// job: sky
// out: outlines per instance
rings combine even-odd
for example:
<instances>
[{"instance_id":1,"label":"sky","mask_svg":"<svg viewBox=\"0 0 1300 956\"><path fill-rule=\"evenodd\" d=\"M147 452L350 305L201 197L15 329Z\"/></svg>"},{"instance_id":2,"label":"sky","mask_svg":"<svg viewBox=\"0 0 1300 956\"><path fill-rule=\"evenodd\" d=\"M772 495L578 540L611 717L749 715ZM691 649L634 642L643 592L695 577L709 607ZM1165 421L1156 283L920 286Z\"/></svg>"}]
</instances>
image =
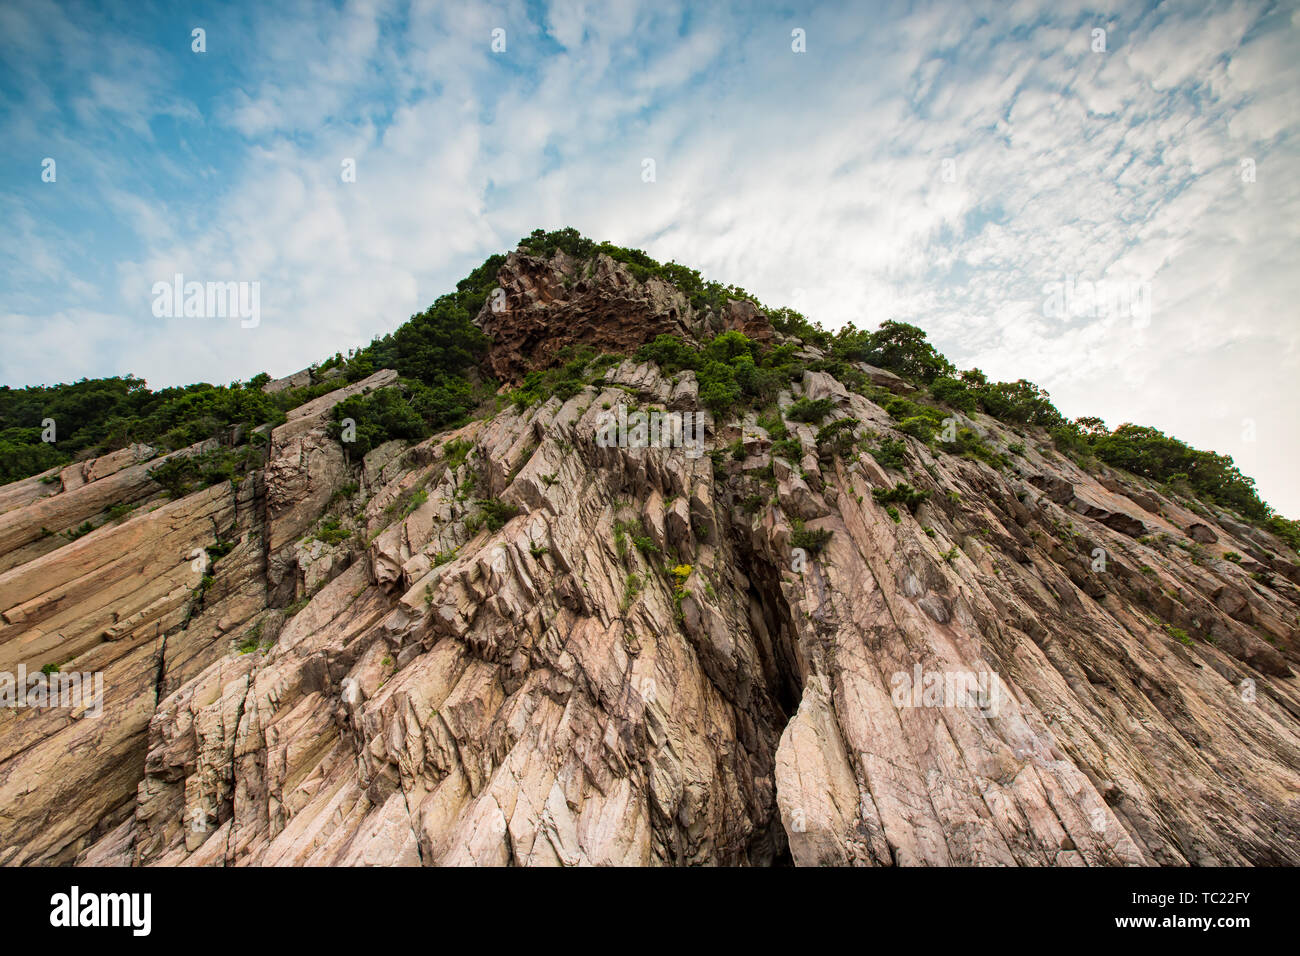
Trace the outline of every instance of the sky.
<instances>
[{"instance_id":1,"label":"sky","mask_svg":"<svg viewBox=\"0 0 1300 956\"><path fill-rule=\"evenodd\" d=\"M706 277L745 288L769 306L792 306L831 329L894 319L918 324L957 366L1043 385L1064 414L1153 425L1194 445L1231 455L1279 512L1300 518L1300 267L1300 7L1294 2L709 4L671 2L390 2L107 5L4 0L0 23L0 383L17 386L132 373L157 386L284 375L389 331L532 229L565 227L700 269ZM257 321L159 313L159 287L180 273L186 281L257 284Z\"/></svg>"}]
</instances>

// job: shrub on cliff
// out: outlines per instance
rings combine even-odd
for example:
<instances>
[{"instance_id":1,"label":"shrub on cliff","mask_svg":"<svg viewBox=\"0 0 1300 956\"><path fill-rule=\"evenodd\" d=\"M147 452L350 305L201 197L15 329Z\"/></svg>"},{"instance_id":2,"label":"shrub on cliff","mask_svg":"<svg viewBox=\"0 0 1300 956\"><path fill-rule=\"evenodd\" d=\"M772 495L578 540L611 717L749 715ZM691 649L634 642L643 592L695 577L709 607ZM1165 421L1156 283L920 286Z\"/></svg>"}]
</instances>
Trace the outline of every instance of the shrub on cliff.
<instances>
[{"instance_id":1,"label":"shrub on cliff","mask_svg":"<svg viewBox=\"0 0 1300 956\"><path fill-rule=\"evenodd\" d=\"M1049 428L1063 423L1065 419L1051 402L1049 393L1033 383L1023 379L1011 383L997 383L978 387L975 392L981 406L985 412L1003 421L1037 425Z\"/></svg>"},{"instance_id":2,"label":"shrub on cliff","mask_svg":"<svg viewBox=\"0 0 1300 956\"><path fill-rule=\"evenodd\" d=\"M236 448L220 448L200 454L175 456L148 471L149 477L162 486L174 500L201 488L239 478L250 469L259 467L264 463L261 450L250 445Z\"/></svg>"},{"instance_id":3,"label":"shrub on cliff","mask_svg":"<svg viewBox=\"0 0 1300 956\"><path fill-rule=\"evenodd\" d=\"M858 330L851 322L836 335L832 349L833 356L843 360L864 362L928 384L938 377L953 374L955 367L926 340L926 333L916 326L887 319L873 332Z\"/></svg>"},{"instance_id":4,"label":"shrub on cliff","mask_svg":"<svg viewBox=\"0 0 1300 956\"><path fill-rule=\"evenodd\" d=\"M790 540L792 548L801 549L811 556L816 556L822 551L833 535L833 531L829 529L806 529L802 521L795 518Z\"/></svg>"},{"instance_id":5,"label":"shrub on cliff","mask_svg":"<svg viewBox=\"0 0 1300 956\"><path fill-rule=\"evenodd\" d=\"M941 376L933 381L930 386L931 393L935 399L968 414L974 413L978 405L977 397L964 382L949 376Z\"/></svg>"},{"instance_id":6,"label":"shrub on cliff","mask_svg":"<svg viewBox=\"0 0 1300 956\"><path fill-rule=\"evenodd\" d=\"M825 458L836 457L846 458L851 453L856 441L855 428L859 423L858 419L850 417L836 420L820 428L815 439L819 455Z\"/></svg>"},{"instance_id":7,"label":"shrub on cliff","mask_svg":"<svg viewBox=\"0 0 1300 956\"><path fill-rule=\"evenodd\" d=\"M793 356L793 347L764 348L740 332L732 330L721 334L697 348L673 335L663 333L637 350L636 360L655 362L666 375L689 369L696 372L700 403L716 414L724 414L738 405L771 400L797 376L802 375L803 367Z\"/></svg>"},{"instance_id":8,"label":"shrub on cliff","mask_svg":"<svg viewBox=\"0 0 1300 956\"><path fill-rule=\"evenodd\" d=\"M1273 512L1257 495L1254 480L1242 474L1231 457L1192 448L1179 440L1165 435L1157 429L1125 423L1111 433L1092 439L1091 450L1102 461L1160 482L1169 482L1179 475L1194 492L1220 504L1233 508L1249 518L1265 521Z\"/></svg>"},{"instance_id":9,"label":"shrub on cliff","mask_svg":"<svg viewBox=\"0 0 1300 956\"><path fill-rule=\"evenodd\" d=\"M913 514L922 502L930 497L931 491L916 489L906 482L897 482L893 488L877 488L872 491L872 497L878 503L884 505L899 503L907 507Z\"/></svg>"},{"instance_id":10,"label":"shrub on cliff","mask_svg":"<svg viewBox=\"0 0 1300 956\"><path fill-rule=\"evenodd\" d=\"M394 439L419 440L431 434L431 426L415 407L418 400L427 406L447 408L446 396L439 394L433 389L424 389L415 382L403 381L400 388L384 388L366 395L351 396L335 406L329 428L330 435L340 440L353 457L363 456L383 443ZM414 398L418 392L435 393L422 395L420 399ZM344 422L351 419L352 429ZM408 398L404 391L409 391L412 397Z\"/></svg>"},{"instance_id":11,"label":"shrub on cliff","mask_svg":"<svg viewBox=\"0 0 1300 956\"><path fill-rule=\"evenodd\" d=\"M818 423L828 415L834 406L832 400L828 398L813 400L803 397L792 403L786 412L786 416L789 420L807 423Z\"/></svg>"}]
</instances>

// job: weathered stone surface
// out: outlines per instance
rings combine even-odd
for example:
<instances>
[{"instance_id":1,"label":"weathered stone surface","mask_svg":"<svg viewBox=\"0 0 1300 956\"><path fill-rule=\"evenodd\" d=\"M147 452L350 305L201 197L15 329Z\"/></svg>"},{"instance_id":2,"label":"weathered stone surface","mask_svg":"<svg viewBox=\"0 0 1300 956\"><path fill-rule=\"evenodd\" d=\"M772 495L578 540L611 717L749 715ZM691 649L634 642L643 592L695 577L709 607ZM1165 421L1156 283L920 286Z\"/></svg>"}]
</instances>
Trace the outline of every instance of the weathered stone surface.
<instances>
[{"instance_id":1,"label":"weathered stone surface","mask_svg":"<svg viewBox=\"0 0 1300 956\"><path fill-rule=\"evenodd\" d=\"M549 260L519 252L510 253L497 278L504 297L489 297L476 320L482 330L494 340L487 364L493 376L514 383L530 368L547 366L565 346L582 345L605 351L626 354L660 334L691 335L695 330L713 333L734 329L765 342L774 334L766 318L748 301L728 300L720 315L700 315L679 290L654 276L640 283L624 265L601 253L592 263L580 264L561 253Z\"/></svg>"},{"instance_id":2,"label":"weathered stone surface","mask_svg":"<svg viewBox=\"0 0 1300 956\"><path fill-rule=\"evenodd\" d=\"M294 373L288 376L270 381L262 386L263 391L271 394L295 388L305 387L312 383L311 369L307 368Z\"/></svg>"},{"instance_id":3,"label":"weathered stone surface","mask_svg":"<svg viewBox=\"0 0 1300 956\"><path fill-rule=\"evenodd\" d=\"M204 453L217 447L216 441L207 441L148 461L153 450L139 444L107 455L111 462L101 465L102 459L92 459L69 466L61 473L64 480L75 474L75 480L54 486L60 490L0 515L0 573L57 549L66 543L66 533L86 522L99 526L106 520L105 510L115 505L140 506L160 498L163 489L149 477L149 471L174 458Z\"/></svg>"},{"instance_id":4,"label":"weathered stone surface","mask_svg":"<svg viewBox=\"0 0 1300 956\"><path fill-rule=\"evenodd\" d=\"M1065 504L1074 498L1074 487L1070 482L1058 475L1046 474L1034 474L1027 478L1029 483L1040 490L1050 499L1058 504Z\"/></svg>"},{"instance_id":5,"label":"weathered stone surface","mask_svg":"<svg viewBox=\"0 0 1300 956\"><path fill-rule=\"evenodd\" d=\"M916 392L916 387L896 374L887 370L861 362L856 362L853 366L865 374L873 385L886 388L900 395Z\"/></svg>"},{"instance_id":6,"label":"weathered stone surface","mask_svg":"<svg viewBox=\"0 0 1300 956\"><path fill-rule=\"evenodd\" d=\"M741 300L728 300L720 317L724 330L740 332L750 338L765 344L772 342L774 333L769 321L753 302L743 299Z\"/></svg>"},{"instance_id":7,"label":"weathered stone surface","mask_svg":"<svg viewBox=\"0 0 1300 956\"><path fill-rule=\"evenodd\" d=\"M815 393L907 450L902 467L886 469L855 447L844 457L775 458L755 419L708 422L709 454L691 458L680 448L603 447L595 440L603 404L693 402L695 380L630 360L573 397L500 413L409 447L392 443L352 461L324 430L333 400L314 403L272 434L267 466L237 487L214 486L22 559L0 574L0 669L58 663L105 674L105 716L0 708L0 862L162 865L557 865L626 864L1075 865L1300 864L1300 693L1296 686L1300 602L1295 555L1261 529L1201 515L1127 477L1099 475L1037 448L1042 435L974 416L989 446L1024 445L1016 475L903 436L884 409L816 372L777 399ZM510 310L479 317L497 338L493 367L505 378L571 341L627 350L656 331L718 330L741 313L693 316L673 291L638 282L611 260L582 275L575 263L514 255L500 274ZM0 493L0 513L17 542L58 497L68 521L138 464L78 466L71 490L30 479ZM871 492L904 479L930 496L893 520ZM225 552L202 580L192 553L220 542ZM1200 524L1216 537L1190 548L1183 530ZM450 456L449 439L470 443L464 462ZM787 423L810 449L816 428Z\"/></svg>"}]
</instances>

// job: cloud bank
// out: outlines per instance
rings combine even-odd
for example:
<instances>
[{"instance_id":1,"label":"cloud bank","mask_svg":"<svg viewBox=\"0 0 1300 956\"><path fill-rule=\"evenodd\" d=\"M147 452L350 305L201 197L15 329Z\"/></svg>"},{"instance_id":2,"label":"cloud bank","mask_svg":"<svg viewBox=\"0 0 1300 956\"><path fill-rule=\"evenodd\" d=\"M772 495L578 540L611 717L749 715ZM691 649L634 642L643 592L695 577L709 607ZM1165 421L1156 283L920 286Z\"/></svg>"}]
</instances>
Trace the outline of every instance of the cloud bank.
<instances>
[{"instance_id":1,"label":"cloud bank","mask_svg":"<svg viewBox=\"0 0 1300 956\"><path fill-rule=\"evenodd\" d=\"M745 287L770 305L792 305L831 328L897 319L918 323L956 364L1044 385L1064 413L1152 424L1193 444L1232 455L1279 511L1299 516L1300 367L1300 186L1296 119L1300 114L1300 12L1272 3L1144 4L1002 3L775 6L672 4L369 2L235 6L200 16L133 5L127 11L23 0L0 8L0 217L0 381L14 386L133 372L156 386L285 374L390 330L532 228L565 226L701 268L708 277ZM249 330L233 319L155 318L150 288L178 273L197 280L259 282L262 322ZM1049 308L1050 289L1067 285L1144 292L1149 310L1077 296L1067 310ZM44 159L56 161L56 180L42 181ZM205 52L194 52L193 29L204 29Z\"/></svg>"}]
</instances>

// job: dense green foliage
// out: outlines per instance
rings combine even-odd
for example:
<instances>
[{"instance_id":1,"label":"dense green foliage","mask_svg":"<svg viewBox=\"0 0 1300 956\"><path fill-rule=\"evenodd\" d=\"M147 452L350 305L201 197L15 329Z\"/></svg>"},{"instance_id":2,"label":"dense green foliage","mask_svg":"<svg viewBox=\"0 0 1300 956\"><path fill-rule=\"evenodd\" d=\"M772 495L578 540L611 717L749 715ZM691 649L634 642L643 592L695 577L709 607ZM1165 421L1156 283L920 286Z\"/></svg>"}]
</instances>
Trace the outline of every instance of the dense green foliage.
<instances>
[{"instance_id":1,"label":"dense green foliage","mask_svg":"<svg viewBox=\"0 0 1300 956\"><path fill-rule=\"evenodd\" d=\"M1296 547L1290 536L1300 539L1296 523L1279 517L1259 498L1254 481L1240 472L1230 457L1196 449L1153 428L1127 424L1109 432L1101 420L1089 415L1072 422L1059 412L1044 389L1026 380L991 383L978 368L959 373L926 341L924 331L902 323L884 322L876 333L858 330L850 325L832 337L831 353L842 362L861 361L891 370L917 383L928 385L929 394L941 404L970 415L978 410L1007 423L1043 427L1059 450L1081 458L1095 457L1110 464L1162 483L1181 483L1194 494L1266 525ZM940 408L901 398L877 398L899 423L899 430L929 442L947 417ZM999 466L1007 464L1005 457L990 450L970 429L958 429L956 441L943 445L946 449Z\"/></svg>"},{"instance_id":2,"label":"dense green foliage","mask_svg":"<svg viewBox=\"0 0 1300 956\"><path fill-rule=\"evenodd\" d=\"M818 429L815 441L819 454L826 458L835 457L847 458L856 444L856 435L854 430L859 423L858 418L840 418Z\"/></svg>"},{"instance_id":3,"label":"dense green foliage","mask_svg":"<svg viewBox=\"0 0 1300 956\"><path fill-rule=\"evenodd\" d=\"M955 367L927 341L924 331L910 324L887 320L874 333L857 329L851 322L835 335L831 351L835 357L848 361L859 361L891 370L902 376L926 383L934 381L937 377L949 375L955 371Z\"/></svg>"},{"instance_id":4,"label":"dense green foliage","mask_svg":"<svg viewBox=\"0 0 1300 956\"><path fill-rule=\"evenodd\" d=\"M806 529L801 519L794 519L791 537L791 548L802 549L812 556L818 555L829 541L834 533L831 529Z\"/></svg>"},{"instance_id":5,"label":"dense green foliage","mask_svg":"<svg viewBox=\"0 0 1300 956\"><path fill-rule=\"evenodd\" d=\"M412 317L392 333L376 339L347 358L349 380L356 380L384 367L394 369L402 376L396 389L385 389L347 399L334 408L331 435L344 438L343 419L352 419L356 426L355 443L348 443L349 450L360 456L382 443L394 439L418 440L463 421L479 401L467 374L486 352L488 340L473 322L495 285L497 272L506 257L494 254L457 284L457 291L440 296L428 309Z\"/></svg>"},{"instance_id":6,"label":"dense green foliage","mask_svg":"<svg viewBox=\"0 0 1300 956\"><path fill-rule=\"evenodd\" d=\"M12 481L74 460L83 453L103 452L142 442L167 450L176 450L209 438L228 438L235 426L244 426L245 433L256 425L284 422L284 412L309 398L314 386L270 396L260 390L265 377L226 386L202 384L151 391L144 381L129 376L79 381L75 383L19 389L0 387L0 482ZM55 443L42 442L42 422L53 419Z\"/></svg>"},{"instance_id":7,"label":"dense green foliage","mask_svg":"<svg viewBox=\"0 0 1300 956\"><path fill-rule=\"evenodd\" d=\"M787 418L793 421L808 423L817 423L823 420L834 407L833 401L828 398L813 400L806 397L802 397L791 404L786 413Z\"/></svg>"},{"instance_id":8,"label":"dense green foliage","mask_svg":"<svg viewBox=\"0 0 1300 956\"><path fill-rule=\"evenodd\" d=\"M1090 438L1091 447L1096 456L1107 463L1160 482L1185 481L1196 493L1217 503L1234 509L1248 517L1261 520L1269 517L1270 511L1257 495L1254 480L1242 474L1229 457L1195 449L1152 428L1124 423L1113 432Z\"/></svg>"},{"instance_id":9,"label":"dense green foliage","mask_svg":"<svg viewBox=\"0 0 1300 956\"><path fill-rule=\"evenodd\" d=\"M258 445L246 444L236 448L221 447L203 454L175 456L151 469L148 474L165 489L172 498L179 498L197 489L225 481L238 480L249 470L260 467L264 462L263 449Z\"/></svg>"},{"instance_id":10,"label":"dense green foliage","mask_svg":"<svg viewBox=\"0 0 1300 956\"><path fill-rule=\"evenodd\" d=\"M432 389L413 379L400 379L397 387L378 390L365 395L354 395L337 404L334 408L329 430L332 437L341 439L349 453L356 456L363 456L379 445L394 439L420 440L432 434L431 420L435 420L444 412L440 403L444 396L443 391ZM350 442L343 423L349 419L353 422L355 433ZM428 417L422 411L430 411L430 404L437 404ZM448 412L463 414L463 409L455 408Z\"/></svg>"},{"instance_id":11,"label":"dense green foliage","mask_svg":"<svg viewBox=\"0 0 1300 956\"><path fill-rule=\"evenodd\" d=\"M741 405L764 404L774 400L778 392L803 374L803 365L793 358L793 346L765 348L738 331L728 331L697 348L675 336L663 334L637 351L639 361L654 361L669 375L685 369L695 370L699 386L700 403L715 413L721 414Z\"/></svg>"},{"instance_id":12,"label":"dense green foliage","mask_svg":"<svg viewBox=\"0 0 1300 956\"><path fill-rule=\"evenodd\" d=\"M491 532L499 531L509 520L519 514L519 508L515 505L503 502L498 499L483 499L478 502L482 510L485 524Z\"/></svg>"},{"instance_id":13,"label":"dense green foliage","mask_svg":"<svg viewBox=\"0 0 1300 956\"><path fill-rule=\"evenodd\" d=\"M870 450L872 457L883 467L897 470L902 468L905 463L906 446L903 441L895 439L887 439L881 441L878 446Z\"/></svg>"},{"instance_id":14,"label":"dense green foliage","mask_svg":"<svg viewBox=\"0 0 1300 956\"><path fill-rule=\"evenodd\" d=\"M356 361L368 364L370 371L386 368L396 369L403 377L414 379L434 388L445 387L463 377L465 371L476 364L487 348L488 340L472 322L496 284L496 276L505 256L493 255L458 283L456 292L442 295L424 312L414 315L394 332L375 340L357 354Z\"/></svg>"}]
</instances>

